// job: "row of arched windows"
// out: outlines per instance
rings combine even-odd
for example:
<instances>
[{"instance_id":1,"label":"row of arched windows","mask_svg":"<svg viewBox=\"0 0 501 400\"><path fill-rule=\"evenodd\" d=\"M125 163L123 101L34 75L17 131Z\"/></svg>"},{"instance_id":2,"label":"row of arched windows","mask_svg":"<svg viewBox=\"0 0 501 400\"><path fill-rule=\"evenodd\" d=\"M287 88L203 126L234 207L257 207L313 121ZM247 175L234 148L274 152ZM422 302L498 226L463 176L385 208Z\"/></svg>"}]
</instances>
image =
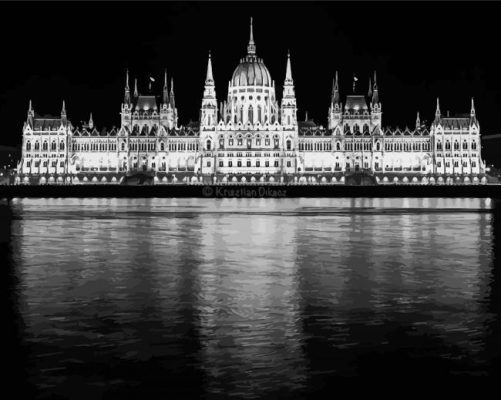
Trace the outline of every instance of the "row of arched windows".
<instances>
[{"instance_id":1,"label":"row of arched windows","mask_svg":"<svg viewBox=\"0 0 501 400\"><path fill-rule=\"evenodd\" d=\"M50 145L50 151L57 151L58 149L57 143L56 141L52 141ZM42 142L42 151L48 151L49 149L49 145L47 141ZM32 150L32 145L30 141L27 141L25 147L27 152ZM64 151L65 147L65 142L60 140L59 145L59 151ZM40 149L40 144L37 140L34 144L34 151L39 151Z\"/></svg>"},{"instance_id":2,"label":"row of arched windows","mask_svg":"<svg viewBox=\"0 0 501 400\"><path fill-rule=\"evenodd\" d=\"M349 125L345 123L344 128L344 133L347 134L352 134L350 133L356 134L360 134L360 126L357 124L353 125L353 132L351 129ZM363 128L363 134L369 134L369 126L366 124L364 124L362 130Z\"/></svg>"},{"instance_id":3,"label":"row of arched windows","mask_svg":"<svg viewBox=\"0 0 501 400\"><path fill-rule=\"evenodd\" d=\"M437 141L436 149L440 151L443 150L443 146L441 140ZM451 150L451 145L450 141L446 141L445 144L445 148L446 152ZM454 150L460 150L460 145L459 141L455 141L454 144ZM468 150L468 143L467 141L463 141L462 148L464 150ZM475 141L474 141L472 142L471 143L471 150L475 150L477 149L477 145Z\"/></svg>"}]
</instances>

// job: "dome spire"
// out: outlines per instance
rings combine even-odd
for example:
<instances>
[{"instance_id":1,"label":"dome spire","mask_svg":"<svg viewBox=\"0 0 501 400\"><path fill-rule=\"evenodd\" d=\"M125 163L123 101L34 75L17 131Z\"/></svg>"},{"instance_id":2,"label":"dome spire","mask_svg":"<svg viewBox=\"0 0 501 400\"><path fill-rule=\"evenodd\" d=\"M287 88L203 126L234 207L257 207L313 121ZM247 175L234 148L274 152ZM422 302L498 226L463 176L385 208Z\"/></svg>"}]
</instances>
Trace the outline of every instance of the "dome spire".
<instances>
[{"instance_id":1,"label":"dome spire","mask_svg":"<svg viewBox=\"0 0 501 400\"><path fill-rule=\"evenodd\" d=\"M247 47L247 51L248 55L255 55L256 53L256 47L254 42L253 33L253 19L251 16L250 21L250 36L249 43Z\"/></svg>"}]
</instances>

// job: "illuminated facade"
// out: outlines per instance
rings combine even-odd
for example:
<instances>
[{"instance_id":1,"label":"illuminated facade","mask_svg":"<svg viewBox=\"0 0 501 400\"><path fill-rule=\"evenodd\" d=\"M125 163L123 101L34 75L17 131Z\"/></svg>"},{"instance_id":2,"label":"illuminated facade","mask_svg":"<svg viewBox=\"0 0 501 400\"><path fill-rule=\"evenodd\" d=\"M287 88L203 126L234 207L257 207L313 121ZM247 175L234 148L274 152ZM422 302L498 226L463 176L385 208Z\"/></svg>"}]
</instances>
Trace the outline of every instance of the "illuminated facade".
<instances>
[{"instance_id":1,"label":"illuminated facade","mask_svg":"<svg viewBox=\"0 0 501 400\"><path fill-rule=\"evenodd\" d=\"M179 126L172 78L169 86L166 72L161 96L139 93L136 79L132 95L127 72L120 127L109 130L98 130L91 119L84 126L74 127L68 119L64 103L59 118L37 117L30 102L27 119L23 128L22 158L18 166L18 183L118 183L126 176L141 172L153 177L156 183L195 182L231 182L307 182L342 183L346 175L362 169L375 176L380 183L474 182L481 180L485 169L480 152L480 129L472 99L470 114L453 117L442 117L437 99L436 116L430 127L422 126L418 114L414 129L389 129L382 126L382 107L375 73L367 95L353 94L341 99L337 71L334 80L326 127L316 125L312 120L298 121L290 54L286 62L286 74L280 102L277 97L275 83L262 59L257 56L251 21L249 42L246 56L240 60L229 83L226 100L218 104L210 52L209 56L199 122Z\"/></svg>"}]
</instances>

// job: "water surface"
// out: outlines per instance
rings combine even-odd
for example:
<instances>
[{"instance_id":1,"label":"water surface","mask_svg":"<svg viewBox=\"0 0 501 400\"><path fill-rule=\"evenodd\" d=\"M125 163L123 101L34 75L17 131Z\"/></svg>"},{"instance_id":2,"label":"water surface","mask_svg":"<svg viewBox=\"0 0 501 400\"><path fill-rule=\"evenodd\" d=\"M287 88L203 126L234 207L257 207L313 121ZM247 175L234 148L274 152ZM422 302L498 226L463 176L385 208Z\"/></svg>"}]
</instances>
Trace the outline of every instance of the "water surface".
<instances>
[{"instance_id":1,"label":"water surface","mask_svg":"<svg viewBox=\"0 0 501 400\"><path fill-rule=\"evenodd\" d=\"M14 322L12 337L19 355L17 364L28 387L41 398L93 398L182 393L202 398L300 398L330 384L332 376L383 375L493 375L495 357L499 355L499 275L494 262L499 259L500 214L490 199L16 199L11 206L14 214L10 236L8 294Z\"/></svg>"}]
</instances>

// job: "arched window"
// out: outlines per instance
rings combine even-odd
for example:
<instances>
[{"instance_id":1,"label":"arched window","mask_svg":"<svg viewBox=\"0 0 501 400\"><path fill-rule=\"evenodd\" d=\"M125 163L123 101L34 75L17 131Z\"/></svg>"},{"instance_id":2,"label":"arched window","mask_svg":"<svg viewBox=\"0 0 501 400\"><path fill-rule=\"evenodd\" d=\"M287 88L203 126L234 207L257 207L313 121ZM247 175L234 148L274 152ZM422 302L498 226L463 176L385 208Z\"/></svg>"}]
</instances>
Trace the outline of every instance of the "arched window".
<instances>
[{"instance_id":1,"label":"arched window","mask_svg":"<svg viewBox=\"0 0 501 400\"><path fill-rule=\"evenodd\" d=\"M48 149L48 145L47 141L44 141L42 146L42 150L45 151L49 150Z\"/></svg>"},{"instance_id":2,"label":"arched window","mask_svg":"<svg viewBox=\"0 0 501 400\"><path fill-rule=\"evenodd\" d=\"M224 139L222 138L220 138L219 142L219 146L222 150L224 147Z\"/></svg>"},{"instance_id":3,"label":"arched window","mask_svg":"<svg viewBox=\"0 0 501 400\"><path fill-rule=\"evenodd\" d=\"M262 110L260 105L258 105L258 121L261 122L262 122Z\"/></svg>"},{"instance_id":4,"label":"arched window","mask_svg":"<svg viewBox=\"0 0 501 400\"><path fill-rule=\"evenodd\" d=\"M161 142L160 145L160 150L163 151L165 150L165 147L164 142Z\"/></svg>"},{"instance_id":5,"label":"arched window","mask_svg":"<svg viewBox=\"0 0 501 400\"><path fill-rule=\"evenodd\" d=\"M452 149L451 148L450 142L448 141L446 141L445 149L448 150Z\"/></svg>"},{"instance_id":6,"label":"arched window","mask_svg":"<svg viewBox=\"0 0 501 400\"><path fill-rule=\"evenodd\" d=\"M467 150L468 149L468 145L466 141L466 139L463 143L463 150Z\"/></svg>"},{"instance_id":7,"label":"arched window","mask_svg":"<svg viewBox=\"0 0 501 400\"><path fill-rule=\"evenodd\" d=\"M471 145L471 149L474 150L478 149L477 148L476 142L474 140Z\"/></svg>"},{"instance_id":8,"label":"arched window","mask_svg":"<svg viewBox=\"0 0 501 400\"><path fill-rule=\"evenodd\" d=\"M376 145L376 151L380 151L380 142L377 142Z\"/></svg>"},{"instance_id":9,"label":"arched window","mask_svg":"<svg viewBox=\"0 0 501 400\"><path fill-rule=\"evenodd\" d=\"M457 141L455 141L454 146L454 150L459 150L459 146L460 148L459 143L458 141Z\"/></svg>"},{"instance_id":10,"label":"arched window","mask_svg":"<svg viewBox=\"0 0 501 400\"><path fill-rule=\"evenodd\" d=\"M64 150L65 146L64 141L60 141L60 143L59 150L62 151Z\"/></svg>"},{"instance_id":11,"label":"arched window","mask_svg":"<svg viewBox=\"0 0 501 400\"><path fill-rule=\"evenodd\" d=\"M40 147L38 140L36 143L35 141L34 150L37 151L41 148Z\"/></svg>"},{"instance_id":12,"label":"arched window","mask_svg":"<svg viewBox=\"0 0 501 400\"><path fill-rule=\"evenodd\" d=\"M274 148L278 148L279 146L279 140L280 139L276 138L274 140Z\"/></svg>"},{"instance_id":13,"label":"arched window","mask_svg":"<svg viewBox=\"0 0 501 400\"><path fill-rule=\"evenodd\" d=\"M344 134L349 134L351 133L350 128L348 124L345 124L344 127Z\"/></svg>"},{"instance_id":14,"label":"arched window","mask_svg":"<svg viewBox=\"0 0 501 400\"><path fill-rule=\"evenodd\" d=\"M364 124L363 129L363 133L365 134L369 134L369 126L366 124Z\"/></svg>"},{"instance_id":15,"label":"arched window","mask_svg":"<svg viewBox=\"0 0 501 400\"><path fill-rule=\"evenodd\" d=\"M26 151L30 151L31 149L31 145L30 141L27 141L26 146Z\"/></svg>"},{"instance_id":16,"label":"arched window","mask_svg":"<svg viewBox=\"0 0 501 400\"><path fill-rule=\"evenodd\" d=\"M336 145L336 150L339 151L341 150L341 147L339 142L337 142Z\"/></svg>"},{"instance_id":17,"label":"arched window","mask_svg":"<svg viewBox=\"0 0 501 400\"><path fill-rule=\"evenodd\" d=\"M211 142L212 141L208 140L206 142L206 148L207 150L211 150Z\"/></svg>"},{"instance_id":18,"label":"arched window","mask_svg":"<svg viewBox=\"0 0 501 400\"><path fill-rule=\"evenodd\" d=\"M53 141L51 143L51 151L56 151L57 147L56 143L57 142Z\"/></svg>"},{"instance_id":19,"label":"arched window","mask_svg":"<svg viewBox=\"0 0 501 400\"><path fill-rule=\"evenodd\" d=\"M249 150L252 146L252 140L251 138L247 138L247 147Z\"/></svg>"},{"instance_id":20,"label":"arched window","mask_svg":"<svg viewBox=\"0 0 501 400\"><path fill-rule=\"evenodd\" d=\"M248 110L248 122L253 123L253 109L252 105L251 105Z\"/></svg>"},{"instance_id":21,"label":"arched window","mask_svg":"<svg viewBox=\"0 0 501 400\"><path fill-rule=\"evenodd\" d=\"M354 134L358 134L360 133L360 129L358 125L359 124L355 124L353 128Z\"/></svg>"},{"instance_id":22,"label":"arched window","mask_svg":"<svg viewBox=\"0 0 501 400\"><path fill-rule=\"evenodd\" d=\"M437 144L437 150L442 150L442 145L441 141L438 141Z\"/></svg>"},{"instance_id":23,"label":"arched window","mask_svg":"<svg viewBox=\"0 0 501 400\"><path fill-rule=\"evenodd\" d=\"M291 149L291 142L292 141L288 140L286 142L286 148L289 152Z\"/></svg>"}]
</instances>

